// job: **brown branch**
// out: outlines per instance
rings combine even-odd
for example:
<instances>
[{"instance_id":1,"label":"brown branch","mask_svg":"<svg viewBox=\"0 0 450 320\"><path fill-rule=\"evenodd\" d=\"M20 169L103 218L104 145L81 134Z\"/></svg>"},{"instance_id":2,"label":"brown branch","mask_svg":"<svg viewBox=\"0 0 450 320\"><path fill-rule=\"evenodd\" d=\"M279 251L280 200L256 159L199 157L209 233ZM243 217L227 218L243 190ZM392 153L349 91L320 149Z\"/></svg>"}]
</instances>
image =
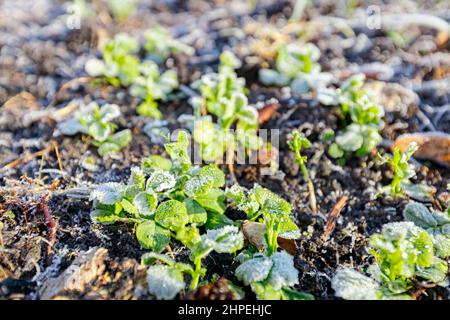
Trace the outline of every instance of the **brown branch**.
<instances>
[{"instance_id":1,"label":"brown branch","mask_svg":"<svg viewBox=\"0 0 450 320\"><path fill-rule=\"evenodd\" d=\"M343 196L338 199L338 200L335 205L331 210L328 215L328 217L327 221L325 225L325 230L321 237L322 241L326 241L331 233L334 229L335 227L341 211L345 206L347 202L348 198L347 196Z\"/></svg>"},{"instance_id":2,"label":"brown branch","mask_svg":"<svg viewBox=\"0 0 450 320\"><path fill-rule=\"evenodd\" d=\"M48 256L52 251L52 245L54 244L56 236L56 229L57 225L55 221L51 215L50 210L48 206L48 203L54 190L57 188L60 182L57 178L52 184L49 189L46 193L41 199L39 203L39 211L43 214L45 221L46 227L48 228L49 236L49 245L47 249Z\"/></svg>"}]
</instances>

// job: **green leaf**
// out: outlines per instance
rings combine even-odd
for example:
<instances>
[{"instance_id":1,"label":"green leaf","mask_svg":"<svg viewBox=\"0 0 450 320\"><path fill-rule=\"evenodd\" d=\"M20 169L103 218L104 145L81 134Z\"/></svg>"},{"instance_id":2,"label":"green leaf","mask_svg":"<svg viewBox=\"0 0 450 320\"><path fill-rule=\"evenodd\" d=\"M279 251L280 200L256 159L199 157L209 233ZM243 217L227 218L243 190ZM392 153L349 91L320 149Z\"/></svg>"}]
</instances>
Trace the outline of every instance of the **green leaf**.
<instances>
[{"instance_id":1,"label":"green leaf","mask_svg":"<svg viewBox=\"0 0 450 320\"><path fill-rule=\"evenodd\" d=\"M96 209L92 211L90 215L92 220L98 223L105 224L111 224L117 222L120 217L116 214L113 212L106 210L98 209Z\"/></svg>"},{"instance_id":2,"label":"green leaf","mask_svg":"<svg viewBox=\"0 0 450 320\"><path fill-rule=\"evenodd\" d=\"M139 224L136 229L136 236L140 244L144 249L148 249L153 250L157 252L161 252L168 245L170 241L170 231L164 229L155 224L155 221L149 220Z\"/></svg>"},{"instance_id":3,"label":"green leaf","mask_svg":"<svg viewBox=\"0 0 450 320\"><path fill-rule=\"evenodd\" d=\"M217 166L213 165L208 165L203 167L200 171L199 176L203 178L205 178L212 181L212 186L216 188L224 187L225 183L225 175Z\"/></svg>"},{"instance_id":4,"label":"green leaf","mask_svg":"<svg viewBox=\"0 0 450 320\"><path fill-rule=\"evenodd\" d=\"M126 199L122 199L120 203L124 210L129 213L135 216L137 216L139 215L139 211L131 202Z\"/></svg>"},{"instance_id":5,"label":"green leaf","mask_svg":"<svg viewBox=\"0 0 450 320\"><path fill-rule=\"evenodd\" d=\"M336 143L332 143L328 149L328 154L333 158L339 158L343 157L344 153L344 150Z\"/></svg>"},{"instance_id":6,"label":"green leaf","mask_svg":"<svg viewBox=\"0 0 450 320\"><path fill-rule=\"evenodd\" d=\"M202 196L209 193L212 189L214 181L209 177L202 175L198 175L200 176L196 176L192 177L186 181L184 187L184 191L186 195L192 198L194 198Z\"/></svg>"},{"instance_id":7,"label":"green leaf","mask_svg":"<svg viewBox=\"0 0 450 320\"><path fill-rule=\"evenodd\" d=\"M159 224L168 229L175 231L177 231L185 227L189 220L189 219L186 207L183 203L176 200L168 200L168 201L161 203L156 210L155 215L155 221Z\"/></svg>"},{"instance_id":8,"label":"green leaf","mask_svg":"<svg viewBox=\"0 0 450 320\"><path fill-rule=\"evenodd\" d=\"M145 169L168 171L172 168L172 164L171 160L163 157L159 155L152 155L143 160L142 164L142 168Z\"/></svg>"},{"instance_id":9,"label":"green leaf","mask_svg":"<svg viewBox=\"0 0 450 320\"><path fill-rule=\"evenodd\" d=\"M199 230L194 226L189 226L187 227L179 230L176 235L176 239L183 243L185 245L189 248L191 248L201 241L201 238Z\"/></svg>"},{"instance_id":10,"label":"green leaf","mask_svg":"<svg viewBox=\"0 0 450 320\"><path fill-rule=\"evenodd\" d=\"M232 225L233 224L233 220L229 219L224 213L219 213L212 211L208 211L207 214L207 221L205 225L206 229L214 229L221 228L228 225Z\"/></svg>"},{"instance_id":11,"label":"green leaf","mask_svg":"<svg viewBox=\"0 0 450 320\"><path fill-rule=\"evenodd\" d=\"M314 296L313 295L302 292L297 291L289 288L282 288L282 292L283 300L314 300Z\"/></svg>"},{"instance_id":12,"label":"green leaf","mask_svg":"<svg viewBox=\"0 0 450 320\"><path fill-rule=\"evenodd\" d=\"M208 218L207 212L206 211L199 203L192 199L188 198L187 197L184 201L185 206L186 206L189 219L188 222L192 224L194 224L198 226L201 226L205 224Z\"/></svg>"},{"instance_id":13,"label":"green leaf","mask_svg":"<svg viewBox=\"0 0 450 320\"><path fill-rule=\"evenodd\" d=\"M195 197L195 200L204 208L209 212L213 212L217 213L222 214L225 212L225 203L224 205L225 198L224 193L222 190L218 189L211 189L208 193L197 197Z\"/></svg>"}]
</instances>

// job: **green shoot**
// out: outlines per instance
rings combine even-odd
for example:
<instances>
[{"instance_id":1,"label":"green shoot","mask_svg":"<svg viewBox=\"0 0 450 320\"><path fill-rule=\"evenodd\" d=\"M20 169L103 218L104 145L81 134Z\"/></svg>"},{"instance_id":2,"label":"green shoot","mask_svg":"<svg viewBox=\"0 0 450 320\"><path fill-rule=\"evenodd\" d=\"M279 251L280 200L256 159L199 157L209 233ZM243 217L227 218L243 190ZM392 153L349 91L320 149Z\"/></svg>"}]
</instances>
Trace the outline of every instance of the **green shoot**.
<instances>
[{"instance_id":1,"label":"green shoot","mask_svg":"<svg viewBox=\"0 0 450 320\"><path fill-rule=\"evenodd\" d=\"M292 132L292 137L288 144L291 150L295 153L297 162L300 166L303 176L308 185L310 201L311 210L315 213L317 212L317 207L314 186L306 167L307 158L306 156L302 156L300 152L304 148L311 148L311 142L302 134L301 134L296 130Z\"/></svg>"}]
</instances>

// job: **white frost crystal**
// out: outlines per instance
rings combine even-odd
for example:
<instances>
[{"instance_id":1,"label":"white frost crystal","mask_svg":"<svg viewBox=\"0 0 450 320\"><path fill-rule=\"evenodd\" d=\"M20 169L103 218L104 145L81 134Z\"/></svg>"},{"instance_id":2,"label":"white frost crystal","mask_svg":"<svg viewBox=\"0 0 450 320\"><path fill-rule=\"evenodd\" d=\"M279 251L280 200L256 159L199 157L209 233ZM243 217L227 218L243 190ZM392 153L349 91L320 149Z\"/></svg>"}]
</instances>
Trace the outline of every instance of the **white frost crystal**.
<instances>
[{"instance_id":1,"label":"white frost crystal","mask_svg":"<svg viewBox=\"0 0 450 320\"><path fill-rule=\"evenodd\" d=\"M284 251L274 253L271 257L273 264L268 280L275 290L279 290L283 287L290 287L298 283L298 272L294 265L294 261L293 257Z\"/></svg>"},{"instance_id":2,"label":"white frost crystal","mask_svg":"<svg viewBox=\"0 0 450 320\"><path fill-rule=\"evenodd\" d=\"M237 268L235 274L238 279L244 282L245 285L249 285L254 282L264 281L268 276L271 270L273 263L271 259L267 257L260 255L255 255L255 257L245 262L238 267Z\"/></svg>"},{"instance_id":3,"label":"white frost crystal","mask_svg":"<svg viewBox=\"0 0 450 320\"><path fill-rule=\"evenodd\" d=\"M182 273L176 269L170 267L165 265L157 265L149 267L147 274L148 289L151 294L155 295L157 299L170 300L174 298L185 286Z\"/></svg>"},{"instance_id":4,"label":"white frost crystal","mask_svg":"<svg viewBox=\"0 0 450 320\"><path fill-rule=\"evenodd\" d=\"M112 205L121 200L122 196L121 192L124 188L122 184L111 182L110 183L106 183L98 186L94 189L91 195L91 199L93 200L97 200L101 203L107 205Z\"/></svg>"},{"instance_id":5,"label":"white frost crystal","mask_svg":"<svg viewBox=\"0 0 450 320\"><path fill-rule=\"evenodd\" d=\"M244 238L242 232L239 231L237 227L233 226L226 226L220 229L208 230L206 234L202 236L202 240L204 244L219 253L232 253L242 248L244 243Z\"/></svg>"},{"instance_id":6,"label":"white frost crystal","mask_svg":"<svg viewBox=\"0 0 450 320\"><path fill-rule=\"evenodd\" d=\"M332 280L332 287L335 291L335 296L348 300L378 300L378 293L379 285L376 281L371 278L364 275L352 269L344 268L345 269L338 270Z\"/></svg>"},{"instance_id":7,"label":"white frost crystal","mask_svg":"<svg viewBox=\"0 0 450 320\"><path fill-rule=\"evenodd\" d=\"M174 176L170 173L165 171L159 171L159 170L152 173L147 182L147 188L151 188L153 190L157 192L161 192L172 188L176 185L176 180Z\"/></svg>"}]
</instances>

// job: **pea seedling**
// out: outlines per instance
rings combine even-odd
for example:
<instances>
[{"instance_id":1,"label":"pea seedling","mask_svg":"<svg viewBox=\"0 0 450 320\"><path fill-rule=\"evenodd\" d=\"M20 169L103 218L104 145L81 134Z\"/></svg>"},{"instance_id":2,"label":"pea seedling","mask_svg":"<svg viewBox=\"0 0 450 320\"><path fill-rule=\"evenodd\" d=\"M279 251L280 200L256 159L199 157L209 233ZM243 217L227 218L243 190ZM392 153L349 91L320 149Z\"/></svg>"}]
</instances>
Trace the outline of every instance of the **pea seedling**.
<instances>
[{"instance_id":1,"label":"pea seedling","mask_svg":"<svg viewBox=\"0 0 450 320\"><path fill-rule=\"evenodd\" d=\"M292 138L288 142L290 149L295 153L297 162L300 166L303 175L308 185L310 201L310 205L311 209L314 213L317 212L317 208L316 201L314 186L306 167L307 158L306 156L302 156L300 152L302 148L311 148L311 142L302 134L295 130L292 134Z\"/></svg>"},{"instance_id":2,"label":"pea seedling","mask_svg":"<svg viewBox=\"0 0 450 320\"><path fill-rule=\"evenodd\" d=\"M234 253L242 248L244 244L244 238L242 233L234 226L226 226L218 229L208 230L205 234L201 236L201 240L192 248L191 255L193 266L190 264L177 262L165 255L157 254L153 252L149 253L143 255L142 260L144 264L153 264L157 260L162 261L166 265L153 265L149 267L147 273L149 292L154 295L159 299L172 299L186 286L183 275L187 273L191 278L189 289L193 290L198 287L200 279L205 276L206 270L202 265L202 261L210 252L215 251L219 253Z\"/></svg>"},{"instance_id":3,"label":"pea seedling","mask_svg":"<svg viewBox=\"0 0 450 320\"><path fill-rule=\"evenodd\" d=\"M188 151L188 139L186 133L180 132L177 142L170 142L165 145L167 151L171 157L172 161L155 155L143 162L142 168L133 168L128 184L108 183L97 187L92 194L94 201L94 209L91 215L93 220L100 223L113 223L119 221L137 224L136 235L139 242L143 248L161 252L169 243L171 238L175 238L189 248L193 248L201 239L198 227L204 226L208 229L221 227L233 222L225 217L224 192L220 189L225 183L225 178L223 172L213 165L207 166L200 169L191 167Z\"/></svg>"},{"instance_id":4,"label":"pea seedling","mask_svg":"<svg viewBox=\"0 0 450 320\"><path fill-rule=\"evenodd\" d=\"M293 257L283 251L277 253L278 243L278 235L286 239L295 239L300 236L300 232L291 215L291 207L289 203L269 190L256 184L250 191L238 185L234 185L226 190L226 196L230 199L237 205L238 209L246 213L248 219L254 221L258 219L262 220L266 227L265 238L265 249L263 253L257 253L247 250L240 254L237 258L241 265L236 269L236 277L246 285L250 285L253 290L259 299L311 299L311 296L291 289L290 287L298 283L298 273L293 264Z\"/></svg>"},{"instance_id":5,"label":"pea seedling","mask_svg":"<svg viewBox=\"0 0 450 320\"><path fill-rule=\"evenodd\" d=\"M322 89L318 91L318 99L322 104L329 105L339 105L342 119L345 127L336 136L335 142L331 144L328 150L329 155L334 158L342 158L349 154L354 152L359 156L365 156L375 149L382 140L381 136L378 131L382 127L383 123L381 119L384 115L384 111L382 107L376 104L363 88L365 75L359 74L349 78L340 88L335 90L329 89Z\"/></svg>"},{"instance_id":6,"label":"pea seedling","mask_svg":"<svg viewBox=\"0 0 450 320\"><path fill-rule=\"evenodd\" d=\"M145 49L150 56L151 59L158 63L163 63L169 56L173 54L182 53L186 54L190 56L194 54L195 50L191 47L176 39L171 35L169 31L163 28L158 26L147 30L145 34L146 42L144 45Z\"/></svg>"},{"instance_id":7,"label":"pea seedling","mask_svg":"<svg viewBox=\"0 0 450 320\"><path fill-rule=\"evenodd\" d=\"M227 150L235 151L239 144L248 150L258 150L262 145L261 139L257 136L258 122L258 113L256 109L248 105L248 101L245 95L245 82L243 78L238 78L233 69L240 66L240 62L231 52L225 51L220 58L221 63L219 67L219 73L205 74L197 85L201 93L201 97L196 97L191 101L194 108L194 113L200 117L203 106L207 112L217 117L217 123L213 122L211 117L204 117L196 122L193 133L194 139L201 147L202 157L205 161L214 161L220 159ZM228 130L235 126L236 132L235 136Z\"/></svg>"},{"instance_id":8,"label":"pea seedling","mask_svg":"<svg viewBox=\"0 0 450 320\"><path fill-rule=\"evenodd\" d=\"M74 135L78 133L82 133L91 136L93 140L92 144L98 148L98 151L101 156L105 156L109 154L118 152L132 141L132 135L130 130L126 129L116 133L115 132L117 126L116 124L109 122L121 115L119 107L113 104L105 104L100 108L97 103L93 102L87 106L78 111L72 118L59 124L59 128L62 133L66 135Z\"/></svg>"},{"instance_id":9,"label":"pea seedling","mask_svg":"<svg viewBox=\"0 0 450 320\"><path fill-rule=\"evenodd\" d=\"M134 96L143 99L143 102L137 107L137 111L140 115L158 119L162 117L161 113L158 109L158 100L167 100L168 96L174 89L178 88L178 82L177 73L173 70L168 70L161 74L160 73L157 64L151 61L146 61L139 66L140 75L135 80L130 89L130 93Z\"/></svg>"},{"instance_id":10,"label":"pea seedling","mask_svg":"<svg viewBox=\"0 0 450 320\"><path fill-rule=\"evenodd\" d=\"M284 44L279 46L275 65L276 69L261 69L259 72L259 78L262 83L266 85L286 86L290 85L293 92L299 94L305 93L310 89L315 89L325 87L332 79L331 75L325 73L321 73L321 68L317 61L320 56L320 50L314 45L310 43L302 44L292 43L287 45Z\"/></svg>"},{"instance_id":11,"label":"pea seedling","mask_svg":"<svg viewBox=\"0 0 450 320\"><path fill-rule=\"evenodd\" d=\"M139 44L136 39L124 33L119 33L111 40L106 43L103 49L103 60L93 59L88 60L85 67L88 74L94 77L102 76L107 82L114 86L128 86L132 84L139 75L139 69L140 61L136 54L139 50Z\"/></svg>"},{"instance_id":12,"label":"pea seedling","mask_svg":"<svg viewBox=\"0 0 450 320\"><path fill-rule=\"evenodd\" d=\"M415 279L423 279L439 285L445 285L447 280L448 265L435 254L441 252L434 247L432 235L412 222L395 222L384 225L381 232L370 236L370 252L375 258L375 263L368 268L369 277L350 269L339 270L333 279L332 284L337 296L350 300L355 299L412 299L409 290L413 288ZM417 207L413 208L405 208L404 215L421 224L425 223L421 218L436 222L437 215L432 216L428 213L416 211ZM446 252L442 257L447 257L449 252Z\"/></svg>"},{"instance_id":13,"label":"pea seedling","mask_svg":"<svg viewBox=\"0 0 450 320\"><path fill-rule=\"evenodd\" d=\"M404 185L410 183L409 179L415 176L414 167L408 162L414 153L418 148L417 144L413 142L407 148L403 154L398 146L394 151L392 156L386 155L380 157L383 163L388 163L393 171L393 177L389 188L391 197L398 197L404 193Z\"/></svg>"}]
</instances>

